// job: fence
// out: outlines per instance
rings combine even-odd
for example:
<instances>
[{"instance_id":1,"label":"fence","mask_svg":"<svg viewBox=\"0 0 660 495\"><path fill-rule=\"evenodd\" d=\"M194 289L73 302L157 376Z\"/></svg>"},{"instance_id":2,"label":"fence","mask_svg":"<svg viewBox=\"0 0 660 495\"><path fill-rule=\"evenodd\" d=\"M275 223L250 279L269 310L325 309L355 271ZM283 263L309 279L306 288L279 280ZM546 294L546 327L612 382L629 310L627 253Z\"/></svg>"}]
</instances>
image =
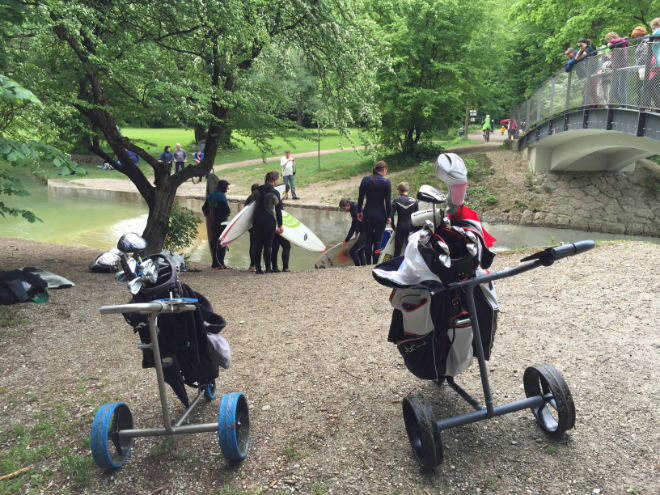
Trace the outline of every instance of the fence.
<instances>
[{"instance_id":1,"label":"fence","mask_svg":"<svg viewBox=\"0 0 660 495\"><path fill-rule=\"evenodd\" d=\"M635 110L655 112L660 111L660 43L656 42L651 43L644 40L625 48L603 49L578 61L568 73L564 68L558 72L536 89L528 99L511 112L510 118L516 120L519 128L523 133L543 122L566 112L594 108L627 108Z\"/></svg>"}]
</instances>

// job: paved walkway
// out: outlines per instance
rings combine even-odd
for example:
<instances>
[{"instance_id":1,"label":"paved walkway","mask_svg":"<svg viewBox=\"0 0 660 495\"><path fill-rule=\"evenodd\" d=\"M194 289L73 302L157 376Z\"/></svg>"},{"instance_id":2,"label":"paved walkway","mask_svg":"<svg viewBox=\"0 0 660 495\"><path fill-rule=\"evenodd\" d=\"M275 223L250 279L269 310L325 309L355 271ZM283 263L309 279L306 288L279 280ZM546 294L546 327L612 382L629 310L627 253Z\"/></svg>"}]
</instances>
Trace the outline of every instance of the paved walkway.
<instances>
[{"instance_id":1,"label":"paved walkway","mask_svg":"<svg viewBox=\"0 0 660 495\"><path fill-rule=\"evenodd\" d=\"M55 180L62 185L76 186L122 192L137 193L136 188L129 179L101 178L90 179L86 177L72 181ZM506 138L506 133L503 137L498 132L491 134L491 142L454 147L450 150L458 154L491 151L499 147ZM177 196L182 197L205 198L206 182L195 184L189 181L180 185L177 191ZM263 159L252 159L213 166L216 172L228 169L245 167L262 164ZM350 150L354 148L343 148L339 149L321 150L321 156ZM296 205L315 205L319 202L313 198L309 200L304 198ZM312 152L296 153L293 157L310 157L317 156L317 150ZM482 140L481 132L469 134L469 138L478 141ZM265 162L279 162L281 156L273 156L266 158ZM230 195L229 199L244 199L243 196L235 196ZM149 181L153 182L153 177L148 177ZM366 147L362 146L356 149L363 149Z\"/></svg>"}]
</instances>

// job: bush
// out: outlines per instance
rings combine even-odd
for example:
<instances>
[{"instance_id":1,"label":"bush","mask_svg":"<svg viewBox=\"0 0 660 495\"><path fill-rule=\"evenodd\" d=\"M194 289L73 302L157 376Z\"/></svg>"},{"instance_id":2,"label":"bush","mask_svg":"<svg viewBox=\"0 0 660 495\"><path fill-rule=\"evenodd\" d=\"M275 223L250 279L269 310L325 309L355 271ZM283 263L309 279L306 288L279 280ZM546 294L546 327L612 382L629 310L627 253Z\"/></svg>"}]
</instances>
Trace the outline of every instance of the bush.
<instances>
[{"instance_id":1,"label":"bush","mask_svg":"<svg viewBox=\"0 0 660 495\"><path fill-rule=\"evenodd\" d=\"M203 221L193 213L193 211L186 207L182 207L174 204L170 212L169 219L164 220L168 222L168 228L164 240L163 247L173 252L178 252L192 245L197 237L197 225Z\"/></svg>"}]
</instances>

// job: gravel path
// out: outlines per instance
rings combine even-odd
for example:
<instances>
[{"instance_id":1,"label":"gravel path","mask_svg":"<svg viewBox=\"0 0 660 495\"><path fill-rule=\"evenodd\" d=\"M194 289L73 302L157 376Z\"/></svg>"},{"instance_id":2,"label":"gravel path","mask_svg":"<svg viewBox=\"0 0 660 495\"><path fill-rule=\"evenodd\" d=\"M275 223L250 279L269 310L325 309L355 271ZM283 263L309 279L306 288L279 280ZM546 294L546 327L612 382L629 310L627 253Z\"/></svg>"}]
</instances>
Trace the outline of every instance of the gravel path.
<instances>
[{"instance_id":1,"label":"gravel path","mask_svg":"<svg viewBox=\"0 0 660 495\"><path fill-rule=\"evenodd\" d=\"M406 370L395 347L386 341L390 318L389 290L375 283L367 267L323 270L258 277L236 271L184 273L180 279L204 293L229 323L224 333L232 345L234 365L218 379L220 392L243 391L251 407L252 441L248 458L238 466L223 460L214 434L187 435L170 442L162 438L137 439L129 462L118 472L104 472L92 466L88 480L77 487L62 466L61 457L73 453L88 456L86 440L95 410L103 402L119 399L129 402L138 428L160 423L154 372L141 369L137 338L119 315L100 316L99 305L127 302L128 292L109 275L89 273L86 267L97 251L0 238L4 270L34 264L72 279L77 287L51 292L50 302L3 308L0 332L0 448L4 451L17 445L16 424L29 429L45 418L52 418L59 448L33 466L35 474L45 467L53 471L47 493L196 494L251 492L271 493L402 494L477 493L592 494L658 493L660 346L658 339L660 276L660 246L641 243L605 244L585 254L497 283L501 313L490 370L496 403L523 397L522 376L527 365L547 361L560 369L574 394L577 411L577 427L559 442L546 438L527 411L443 432L446 460L434 474L422 474L411 453L401 414L402 397L422 392L431 402L438 418L468 410L451 391L417 379ZM477 395L480 389L475 365L456 380ZM192 420L214 423L218 401L203 406ZM498 255L494 269L515 265L523 254ZM33 437L29 447L35 450L46 437Z\"/></svg>"}]
</instances>

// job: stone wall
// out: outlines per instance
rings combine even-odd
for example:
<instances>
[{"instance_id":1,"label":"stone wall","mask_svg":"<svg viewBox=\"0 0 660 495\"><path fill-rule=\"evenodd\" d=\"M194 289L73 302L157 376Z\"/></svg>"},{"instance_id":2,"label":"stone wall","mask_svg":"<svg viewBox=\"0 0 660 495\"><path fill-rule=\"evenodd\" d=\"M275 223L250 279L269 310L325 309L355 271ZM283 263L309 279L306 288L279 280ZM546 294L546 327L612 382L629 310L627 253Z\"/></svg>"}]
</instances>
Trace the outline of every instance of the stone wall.
<instances>
[{"instance_id":1,"label":"stone wall","mask_svg":"<svg viewBox=\"0 0 660 495\"><path fill-rule=\"evenodd\" d=\"M527 198L519 203L520 208L511 208L505 211L494 209L487 211L482 217L487 221L539 226L566 228L581 230L656 237L660 236L660 196L649 191L660 183L660 166L652 162L644 160L638 164L635 173L556 173L550 172L527 176Z\"/></svg>"}]
</instances>

